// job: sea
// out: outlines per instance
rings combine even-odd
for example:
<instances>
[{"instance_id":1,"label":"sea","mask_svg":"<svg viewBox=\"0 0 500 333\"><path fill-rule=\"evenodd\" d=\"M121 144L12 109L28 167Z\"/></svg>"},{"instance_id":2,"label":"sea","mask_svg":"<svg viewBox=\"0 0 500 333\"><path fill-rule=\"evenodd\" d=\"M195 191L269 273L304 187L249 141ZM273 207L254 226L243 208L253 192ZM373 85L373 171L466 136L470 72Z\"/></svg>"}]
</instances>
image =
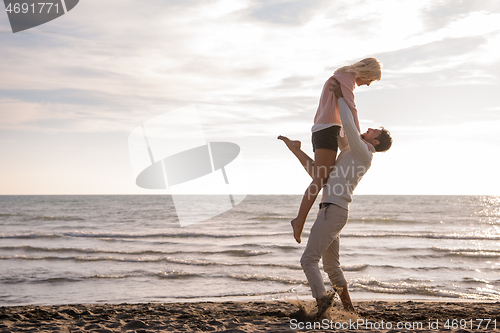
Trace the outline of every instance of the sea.
<instances>
[{"instance_id":1,"label":"sea","mask_svg":"<svg viewBox=\"0 0 500 333\"><path fill-rule=\"evenodd\" d=\"M249 195L236 207L211 219L184 227L179 225L172 197L165 195L39 195L0 196L0 306L100 303L188 302L201 301L311 299L310 290L299 262L318 209L316 203L307 220L301 245L293 239L290 221L295 217L301 199L300 195ZM393 299L416 300L467 300L500 301L500 196L458 196L354 195L349 219L340 236L340 258L353 300L380 300ZM329 283L325 273L325 284Z\"/></svg>"}]
</instances>

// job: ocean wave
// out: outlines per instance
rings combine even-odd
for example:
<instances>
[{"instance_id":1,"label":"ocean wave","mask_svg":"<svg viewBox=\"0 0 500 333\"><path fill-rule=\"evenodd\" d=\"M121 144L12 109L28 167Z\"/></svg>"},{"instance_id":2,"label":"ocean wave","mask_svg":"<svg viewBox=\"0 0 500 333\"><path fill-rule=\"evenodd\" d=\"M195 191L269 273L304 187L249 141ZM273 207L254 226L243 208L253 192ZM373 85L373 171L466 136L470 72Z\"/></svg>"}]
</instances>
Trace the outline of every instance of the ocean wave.
<instances>
[{"instance_id":1,"label":"ocean wave","mask_svg":"<svg viewBox=\"0 0 500 333\"><path fill-rule=\"evenodd\" d=\"M263 282L269 281L292 285L305 284L307 285L307 280L303 279L294 279L271 276L254 274L250 275L226 274L214 274L185 272L181 270L174 270L170 271L155 272L143 271L136 271L119 274L97 274L85 276L50 277L46 278L38 278L34 276L28 278L24 277L15 277L3 278L1 282L5 284L20 284L24 283L41 284L50 283L50 284L78 282L88 280L99 280L106 279L115 280L140 277L149 277L161 279L170 279L174 280L181 279L204 278L217 279L235 279L240 281Z\"/></svg>"},{"instance_id":2,"label":"ocean wave","mask_svg":"<svg viewBox=\"0 0 500 333\"><path fill-rule=\"evenodd\" d=\"M458 267L436 266L431 266L425 267L427 266L414 267L400 266L385 264L386 265L362 264L361 265L347 266L341 268L345 271L363 271L369 268L374 269L381 269L382 271L393 270L404 270L402 271L415 270L429 271L440 270L457 270L462 271L465 269L462 267Z\"/></svg>"},{"instance_id":3,"label":"ocean wave","mask_svg":"<svg viewBox=\"0 0 500 333\"><path fill-rule=\"evenodd\" d=\"M268 245L270 244L254 243L245 243L247 244L235 245L235 246L247 248L249 247L254 248L255 248L275 249L287 252L294 251L301 248L300 246L290 245L282 245L274 244Z\"/></svg>"},{"instance_id":4,"label":"ocean wave","mask_svg":"<svg viewBox=\"0 0 500 333\"><path fill-rule=\"evenodd\" d=\"M453 248L435 247L431 247L431 250L438 252L484 252L499 253L500 255L500 249L487 249L467 248Z\"/></svg>"},{"instance_id":5,"label":"ocean wave","mask_svg":"<svg viewBox=\"0 0 500 333\"><path fill-rule=\"evenodd\" d=\"M365 280L366 281L360 280L348 284L351 291L367 291L375 293L413 295L420 295L437 297L456 298L483 300L500 300L500 293L493 293L489 291L469 293L443 289L443 286L429 285L418 280L414 282L409 283L405 281L391 282L384 282L373 279Z\"/></svg>"},{"instance_id":6,"label":"ocean wave","mask_svg":"<svg viewBox=\"0 0 500 333\"><path fill-rule=\"evenodd\" d=\"M478 260L482 259L486 260L491 259L496 259L500 257L500 255L496 254L490 254L484 253L486 254L474 253L448 253L444 254L437 254L419 255L415 255L410 257L413 259L440 259L452 257L461 258L465 260L466 259L471 259ZM462 270L467 269L461 266Z\"/></svg>"},{"instance_id":7,"label":"ocean wave","mask_svg":"<svg viewBox=\"0 0 500 333\"><path fill-rule=\"evenodd\" d=\"M292 285L297 285L302 284L307 285L307 280L303 279L296 279L277 277L257 274L253 274L251 275L228 275L222 276L242 281L261 282L275 282Z\"/></svg>"},{"instance_id":8,"label":"ocean wave","mask_svg":"<svg viewBox=\"0 0 500 333\"><path fill-rule=\"evenodd\" d=\"M284 264L262 263L230 263L216 262L204 260L182 259L166 257L163 260L170 263L199 266L223 266L234 267L241 266L262 267L283 268L295 270L302 270L301 264L291 265Z\"/></svg>"},{"instance_id":9,"label":"ocean wave","mask_svg":"<svg viewBox=\"0 0 500 333\"><path fill-rule=\"evenodd\" d=\"M349 218L349 224L353 223L362 224L421 224L426 223L426 222L419 220L408 220L400 219L388 218L381 217L377 218Z\"/></svg>"},{"instance_id":10,"label":"ocean wave","mask_svg":"<svg viewBox=\"0 0 500 333\"><path fill-rule=\"evenodd\" d=\"M27 252L32 252L65 253L81 253L90 254L88 253L97 254L110 254L133 255L162 255L185 254L195 254L212 255L221 254L238 257L250 257L268 254L270 251L239 250L208 251L166 251L148 250L136 251L114 250L106 250L87 248L60 248L40 247L28 246L25 245L21 246L8 246L0 247L0 250L20 251Z\"/></svg>"},{"instance_id":11,"label":"ocean wave","mask_svg":"<svg viewBox=\"0 0 500 333\"><path fill-rule=\"evenodd\" d=\"M156 276L162 279L186 279L198 277L202 277L204 275L202 274L194 273L190 273L178 270L173 270L175 271L162 272L154 274Z\"/></svg>"},{"instance_id":12,"label":"ocean wave","mask_svg":"<svg viewBox=\"0 0 500 333\"><path fill-rule=\"evenodd\" d=\"M493 281L489 281L485 279L477 278L466 277L461 280L465 283L474 284L498 284L500 281L498 280Z\"/></svg>"},{"instance_id":13,"label":"ocean wave","mask_svg":"<svg viewBox=\"0 0 500 333\"><path fill-rule=\"evenodd\" d=\"M57 238L64 237L87 238L128 239L155 238L229 238L262 237L268 237L288 235L290 234L288 232L278 233L266 233L254 234L250 233L234 234L201 233L183 232L185 233L152 233L144 234L122 233L111 233L85 232L74 231L72 232L64 232L59 234L55 233L42 233L38 232L9 234L0 234L0 239L17 238L21 239L32 238Z\"/></svg>"},{"instance_id":14,"label":"ocean wave","mask_svg":"<svg viewBox=\"0 0 500 333\"><path fill-rule=\"evenodd\" d=\"M199 299L204 300L208 298L224 298L241 297L264 296L269 296L282 294L286 294L295 293L295 288L289 288L291 289L266 292L256 292L234 293L225 293L209 295L203 295L181 296L169 296L169 298L182 300L186 300Z\"/></svg>"},{"instance_id":15,"label":"ocean wave","mask_svg":"<svg viewBox=\"0 0 500 333\"><path fill-rule=\"evenodd\" d=\"M455 270L463 272L465 268L461 267L457 267L437 266L423 266L417 267L399 266L386 264L384 265L364 264L366 265L355 265L351 270L349 266L346 267L342 266L343 271L362 271L368 268L375 269L381 269L382 271L393 270L401 270L405 271L412 270L428 271L443 270L448 270L455 271ZM415 256L416 258L420 258L419 256Z\"/></svg>"},{"instance_id":16,"label":"ocean wave","mask_svg":"<svg viewBox=\"0 0 500 333\"><path fill-rule=\"evenodd\" d=\"M477 258L491 259L492 258L500 258L500 250L492 249L479 249L469 248L461 249L457 248L455 249L451 248L431 247L431 250L441 254L440 256L431 256L434 257L447 256L454 257Z\"/></svg>"},{"instance_id":17,"label":"ocean wave","mask_svg":"<svg viewBox=\"0 0 500 333\"><path fill-rule=\"evenodd\" d=\"M358 265L346 266L342 266L342 270L345 271L362 271L371 266L368 264L360 264Z\"/></svg>"},{"instance_id":18,"label":"ocean wave","mask_svg":"<svg viewBox=\"0 0 500 333\"><path fill-rule=\"evenodd\" d=\"M291 221L294 217L287 216L273 215L268 215L264 216L256 216L248 219L251 220L267 221L274 220L289 220Z\"/></svg>"},{"instance_id":19,"label":"ocean wave","mask_svg":"<svg viewBox=\"0 0 500 333\"><path fill-rule=\"evenodd\" d=\"M46 278L39 278L34 276L30 278L22 277L9 277L3 278L0 282L6 284L18 284L29 283L34 284L43 283L41 284L48 283L54 284L61 283L67 283L78 282L88 280L116 280L139 277L153 277L163 279L185 279L202 276L205 274L191 273L178 270L174 270L172 271L157 272L141 271L136 271L120 274L97 274L85 276L52 277Z\"/></svg>"},{"instance_id":20,"label":"ocean wave","mask_svg":"<svg viewBox=\"0 0 500 333\"><path fill-rule=\"evenodd\" d=\"M464 267L457 267L439 266L423 266L415 268L416 270L431 271L447 270L452 271L460 271L460 272L464 271Z\"/></svg>"},{"instance_id":21,"label":"ocean wave","mask_svg":"<svg viewBox=\"0 0 500 333\"><path fill-rule=\"evenodd\" d=\"M255 234L246 233L242 234L227 234L205 233L195 233L191 232L177 233L162 233L140 234L114 233L100 233L78 232L67 232L62 234L65 236L72 237L95 238L230 238L253 237L266 237L286 235L289 233Z\"/></svg>"},{"instance_id":22,"label":"ocean wave","mask_svg":"<svg viewBox=\"0 0 500 333\"><path fill-rule=\"evenodd\" d=\"M500 250L496 249L488 249L466 248L451 248L431 247L431 250L436 252L443 253L447 255L473 257L480 257L491 258L500 257Z\"/></svg>"},{"instance_id":23,"label":"ocean wave","mask_svg":"<svg viewBox=\"0 0 500 333\"><path fill-rule=\"evenodd\" d=\"M264 238L279 236L290 236L290 232L270 233L247 233L235 234L201 233L188 232L180 233L150 233L144 234L122 233L111 233L85 232L73 231L75 232L51 233L42 233L38 232L9 234L0 234L0 239L15 238L25 239L30 238L55 238L66 237L106 239L131 239L154 238L251 238L257 237ZM341 235L341 237L358 238L402 238L406 237L411 238L441 239L464 240L500 240L500 235L475 235L453 234L425 233L405 233L391 232L383 233L346 233ZM298 247L290 246L276 245L272 247L280 247L283 249L295 249ZM249 246L267 246L260 244L254 244L250 243ZM303 235L307 236L308 232L304 231Z\"/></svg>"},{"instance_id":24,"label":"ocean wave","mask_svg":"<svg viewBox=\"0 0 500 333\"><path fill-rule=\"evenodd\" d=\"M264 255L271 253L273 252L268 251L264 251L244 250L226 250L222 251L206 251L198 252L196 253L205 254L223 254L236 257L250 257Z\"/></svg>"},{"instance_id":25,"label":"ocean wave","mask_svg":"<svg viewBox=\"0 0 500 333\"><path fill-rule=\"evenodd\" d=\"M477 235L467 235L453 234L449 235L433 233L371 233L367 234L357 233L347 233L345 234L341 234L341 237L360 238L389 238L396 237L400 238L402 237L415 238L438 239L466 240L500 240L500 236L494 235L490 236L484 235L485 236Z\"/></svg>"},{"instance_id":26,"label":"ocean wave","mask_svg":"<svg viewBox=\"0 0 500 333\"><path fill-rule=\"evenodd\" d=\"M148 263L163 262L183 265L202 266L225 266L232 267L243 266L262 267L283 268L295 270L301 270L302 268L299 264L295 265L264 263L233 263L217 262L205 260L189 259L182 259L169 257L147 258L136 258L114 257L106 256L102 257L98 256L68 256L64 257L58 256L38 256L16 255L7 256L0 256L0 260L15 260L38 261L44 260L51 261L75 261L79 262L104 261L129 262Z\"/></svg>"},{"instance_id":27,"label":"ocean wave","mask_svg":"<svg viewBox=\"0 0 500 333\"><path fill-rule=\"evenodd\" d=\"M25 245L20 246L6 246L0 247L0 250L20 251L27 252L38 252L61 253L67 253L69 252L80 253L107 254L114 254L137 255L160 255L173 254L184 253L184 251L176 251L168 252L152 250L134 251L110 250L105 250L89 248L62 248L40 247L31 246Z\"/></svg>"},{"instance_id":28,"label":"ocean wave","mask_svg":"<svg viewBox=\"0 0 500 333\"><path fill-rule=\"evenodd\" d=\"M16 255L12 255L10 256L0 256L0 260L17 260L36 261L41 260L66 261L70 260L77 261L105 261L128 262L149 263L162 262L192 266L215 266L236 267L241 266L277 268L295 270L302 270L301 264L286 264L264 263L234 263L220 262L197 259L183 259L166 256L164 256L153 258L130 258L122 257L100 256L38 256ZM359 264L361 265L342 266L342 270L350 272L362 271L372 266L368 264Z\"/></svg>"},{"instance_id":29,"label":"ocean wave","mask_svg":"<svg viewBox=\"0 0 500 333\"><path fill-rule=\"evenodd\" d=\"M82 221L86 219L76 216L51 216L39 215L37 216L27 217L23 220L28 221L33 221L37 220L48 221Z\"/></svg>"},{"instance_id":30,"label":"ocean wave","mask_svg":"<svg viewBox=\"0 0 500 333\"><path fill-rule=\"evenodd\" d=\"M286 264L268 263L250 262L232 263L228 262L212 261L204 259L186 259L167 256L168 252L156 251L139 251L135 252L117 251L104 251L84 249L80 252L93 255L83 256L63 256L67 249L61 253L57 252L62 249L54 249L58 256L51 255L47 256L25 255L17 254L0 256L0 260L53 261L72 261L81 262L104 261L150 263L162 262L190 266L208 266L235 267L242 266L267 268L275 268L295 270L302 270L301 264ZM443 270L458 270L463 271L462 267L457 268L442 266L418 267L410 268L401 266L387 265L357 264L359 265L342 265L342 269L347 272L358 272L363 271L369 268L386 270L391 269L399 269L404 270L413 269L426 271ZM170 254L186 254L190 253L201 254L222 254L240 257L250 257L265 254L269 252L255 253L250 252L247 250L238 250L240 251L202 252L188 252L180 251ZM425 255L418 255L414 258L430 257L435 258L440 258L443 256ZM144 257L123 257L123 255L148 255ZM98 254L115 254L118 256L98 256ZM37 248L27 247L34 252L41 252ZM17 247L2 247L1 249L15 248ZM51 249L46 249L47 252L51 253Z\"/></svg>"},{"instance_id":31,"label":"ocean wave","mask_svg":"<svg viewBox=\"0 0 500 333\"><path fill-rule=\"evenodd\" d=\"M57 238L61 237L61 235L49 233L40 233L37 232L33 233L28 233L8 234L0 234L0 239L22 239L41 238Z\"/></svg>"},{"instance_id":32,"label":"ocean wave","mask_svg":"<svg viewBox=\"0 0 500 333\"><path fill-rule=\"evenodd\" d=\"M91 261L105 261L128 262L139 262L143 263L148 262L160 262L166 260L163 258L134 258L112 257L94 257L88 256L84 257L80 256L70 256L66 257L54 256L46 256L42 257L22 255L15 255L11 256L0 256L0 260L15 260L38 261L44 260L51 261L84 261L82 262Z\"/></svg>"}]
</instances>

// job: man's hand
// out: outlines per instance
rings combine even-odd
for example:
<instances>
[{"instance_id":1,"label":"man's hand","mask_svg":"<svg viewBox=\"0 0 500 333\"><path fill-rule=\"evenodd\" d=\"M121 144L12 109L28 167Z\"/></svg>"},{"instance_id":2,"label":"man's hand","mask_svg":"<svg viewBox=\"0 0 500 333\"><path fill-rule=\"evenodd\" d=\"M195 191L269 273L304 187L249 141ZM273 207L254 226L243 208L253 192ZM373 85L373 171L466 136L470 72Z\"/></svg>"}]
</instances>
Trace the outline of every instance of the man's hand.
<instances>
[{"instance_id":1,"label":"man's hand","mask_svg":"<svg viewBox=\"0 0 500 333\"><path fill-rule=\"evenodd\" d=\"M342 98L340 97L344 97L343 96L339 82L334 78L333 78L331 83L330 84L330 90L333 91L337 99Z\"/></svg>"}]
</instances>

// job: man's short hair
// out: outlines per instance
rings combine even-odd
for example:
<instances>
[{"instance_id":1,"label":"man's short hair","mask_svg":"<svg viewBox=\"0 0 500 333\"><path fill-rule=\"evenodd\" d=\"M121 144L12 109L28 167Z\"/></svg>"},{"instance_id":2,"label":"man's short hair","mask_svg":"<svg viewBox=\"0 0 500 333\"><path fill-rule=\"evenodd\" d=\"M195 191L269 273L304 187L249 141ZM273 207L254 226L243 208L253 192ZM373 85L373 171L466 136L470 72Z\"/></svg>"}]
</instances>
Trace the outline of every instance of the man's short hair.
<instances>
[{"instance_id":1,"label":"man's short hair","mask_svg":"<svg viewBox=\"0 0 500 333\"><path fill-rule=\"evenodd\" d=\"M374 149L378 152L384 152L388 150L392 145L393 141L389 131L382 127L381 126L382 133L375 139L379 141L379 144Z\"/></svg>"}]
</instances>

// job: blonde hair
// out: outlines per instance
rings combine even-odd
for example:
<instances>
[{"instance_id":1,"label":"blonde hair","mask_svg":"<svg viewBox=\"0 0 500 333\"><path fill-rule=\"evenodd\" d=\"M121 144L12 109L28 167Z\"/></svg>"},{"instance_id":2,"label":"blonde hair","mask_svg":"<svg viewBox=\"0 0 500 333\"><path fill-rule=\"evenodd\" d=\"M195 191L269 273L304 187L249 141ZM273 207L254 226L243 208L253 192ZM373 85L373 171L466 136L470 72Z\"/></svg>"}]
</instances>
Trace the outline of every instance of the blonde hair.
<instances>
[{"instance_id":1,"label":"blonde hair","mask_svg":"<svg viewBox=\"0 0 500 333\"><path fill-rule=\"evenodd\" d=\"M337 69L336 73L353 73L357 77L368 80L381 80L381 63L375 58L366 58L362 60L351 65L341 67L341 68Z\"/></svg>"}]
</instances>

